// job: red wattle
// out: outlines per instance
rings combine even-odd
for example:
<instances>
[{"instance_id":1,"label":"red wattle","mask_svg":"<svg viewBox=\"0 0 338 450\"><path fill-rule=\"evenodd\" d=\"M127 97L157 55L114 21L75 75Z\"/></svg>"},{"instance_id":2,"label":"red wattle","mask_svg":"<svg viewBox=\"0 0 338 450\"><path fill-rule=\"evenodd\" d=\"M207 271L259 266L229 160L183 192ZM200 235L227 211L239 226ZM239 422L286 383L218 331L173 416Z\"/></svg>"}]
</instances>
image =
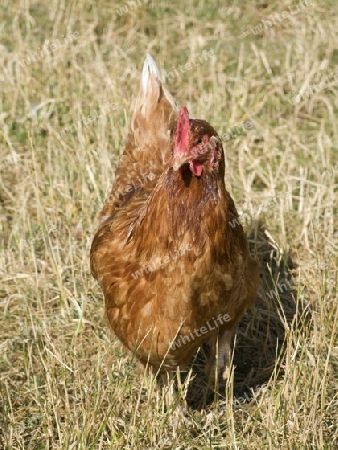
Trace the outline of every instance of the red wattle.
<instances>
[{"instance_id":1,"label":"red wattle","mask_svg":"<svg viewBox=\"0 0 338 450\"><path fill-rule=\"evenodd\" d=\"M192 161L194 160L190 161L189 167L191 171L192 172L193 172L195 176L201 176L201 175L203 171L203 165L202 163L198 161Z\"/></svg>"}]
</instances>

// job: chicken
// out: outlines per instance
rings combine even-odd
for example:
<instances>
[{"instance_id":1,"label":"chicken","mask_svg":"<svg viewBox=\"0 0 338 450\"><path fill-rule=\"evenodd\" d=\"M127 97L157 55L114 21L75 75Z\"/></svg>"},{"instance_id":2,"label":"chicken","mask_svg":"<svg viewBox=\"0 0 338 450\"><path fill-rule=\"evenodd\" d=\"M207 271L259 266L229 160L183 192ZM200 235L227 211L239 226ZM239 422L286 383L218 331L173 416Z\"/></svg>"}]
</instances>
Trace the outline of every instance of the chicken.
<instances>
[{"instance_id":1,"label":"chicken","mask_svg":"<svg viewBox=\"0 0 338 450\"><path fill-rule=\"evenodd\" d=\"M219 376L224 378L229 364L231 339L236 325L247 308L254 302L258 286L258 264L249 255L247 239L239 222L237 226L230 226L238 216L234 203L225 186L225 163L222 145L215 129L204 120L190 119L187 107L178 108L173 98L161 81L159 70L151 56L147 54L142 73L140 90L131 123L128 141L115 174L115 182L101 212L97 231L92 243L90 257L92 274L102 288L104 294L106 315L111 328L126 347L143 363L162 373L186 369L194 354L202 343L209 341L213 348L211 366L214 370L217 364Z\"/></svg>"}]
</instances>

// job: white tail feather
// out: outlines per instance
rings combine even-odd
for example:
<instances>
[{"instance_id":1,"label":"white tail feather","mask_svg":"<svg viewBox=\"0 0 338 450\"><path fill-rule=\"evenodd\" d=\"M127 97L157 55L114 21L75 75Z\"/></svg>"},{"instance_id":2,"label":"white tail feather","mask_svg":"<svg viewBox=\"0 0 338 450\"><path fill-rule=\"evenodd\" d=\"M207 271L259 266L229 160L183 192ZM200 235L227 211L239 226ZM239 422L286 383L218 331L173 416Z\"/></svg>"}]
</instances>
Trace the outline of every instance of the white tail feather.
<instances>
[{"instance_id":1,"label":"white tail feather","mask_svg":"<svg viewBox=\"0 0 338 450\"><path fill-rule=\"evenodd\" d=\"M149 73L153 74L156 78L159 84L163 84L161 82L161 78L160 73L155 61L149 53L147 53L142 72L141 81L143 90L146 92L149 81Z\"/></svg>"},{"instance_id":2,"label":"white tail feather","mask_svg":"<svg viewBox=\"0 0 338 450\"><path fill-rule=\"evenodd\" d=\"M155 61L151 55L147 52L142 72L141 81L142 92L144 97L148 97L147 96L152 88L150 78L150 74L154 75L156 79L159 86L162 86L165 96L173 108L174 110L178 111L178 107L176 101L168 90L163 84L161 79L161 75L157 65Z\"/></svg>"}]
</instances>

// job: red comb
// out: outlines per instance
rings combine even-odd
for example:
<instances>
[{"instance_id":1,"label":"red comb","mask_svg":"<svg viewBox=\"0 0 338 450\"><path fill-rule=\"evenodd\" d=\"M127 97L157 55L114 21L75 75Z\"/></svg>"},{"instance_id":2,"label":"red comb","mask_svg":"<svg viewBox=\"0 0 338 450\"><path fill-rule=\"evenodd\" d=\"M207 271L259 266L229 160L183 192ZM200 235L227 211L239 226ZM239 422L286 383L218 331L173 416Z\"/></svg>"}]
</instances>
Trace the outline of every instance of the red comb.
<instances>
[{"instance_id":1,"label":"red comb","mask_svg":"<svg viewBox=\"0 0 338 450\"><path fill-rule=\"evenodd\" d=\"M187 108L184 106L182 106L179 113L177 127L177 132L176 141L174 149L174 156L179 155L184 153L188 150L189 146L189 131L190 127L189 122L189 114Z\"/></svg>"}]
</instances>

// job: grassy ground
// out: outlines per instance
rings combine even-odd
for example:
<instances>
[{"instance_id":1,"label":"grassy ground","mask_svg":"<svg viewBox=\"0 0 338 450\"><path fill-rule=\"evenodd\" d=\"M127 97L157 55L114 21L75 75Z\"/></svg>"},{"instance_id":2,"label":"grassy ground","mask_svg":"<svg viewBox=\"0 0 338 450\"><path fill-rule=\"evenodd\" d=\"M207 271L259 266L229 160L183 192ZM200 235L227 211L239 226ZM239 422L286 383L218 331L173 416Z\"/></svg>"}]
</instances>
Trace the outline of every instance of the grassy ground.
<instances>
[{"instance_id":1,"label":"grassy ground","mask_svg":"<svg viewBox=\"0 0 338 450\"><path fill-rule=\"evenodd\" d=\"M51 2L16 1L4 0L0 16L0 282L0 448L11 449L338 449L338 349L337 266L338 235L337 218L338 132L336 117L338 110L338 17L335 3L322 0L300 4L296 2L215 2L141 1L123 3L55 0ZM243 215L253 253L260 259L262 281L255 308L247 313L237 331L234 355L234 372L217 399L205 410L185 405L186 389L180 389L182 414L173 404L172 411L164 412L162 393L156 390L150 378L137 372L133 361L109 332L103 317L102 293L89 274L89 251L98 213L114 178L114 170L127 133L132 106L138 90L140 73L146 51L151 53L168 75L167 84L180 103L188 106L192 116L208 120L222 134L234 135L224 142L227 164L226 183ZM203 54L204 49L215 55L187 70L185 65ZM255 127L249 130L239 124L249 119Z\"/></svg>"}]
</instances>

